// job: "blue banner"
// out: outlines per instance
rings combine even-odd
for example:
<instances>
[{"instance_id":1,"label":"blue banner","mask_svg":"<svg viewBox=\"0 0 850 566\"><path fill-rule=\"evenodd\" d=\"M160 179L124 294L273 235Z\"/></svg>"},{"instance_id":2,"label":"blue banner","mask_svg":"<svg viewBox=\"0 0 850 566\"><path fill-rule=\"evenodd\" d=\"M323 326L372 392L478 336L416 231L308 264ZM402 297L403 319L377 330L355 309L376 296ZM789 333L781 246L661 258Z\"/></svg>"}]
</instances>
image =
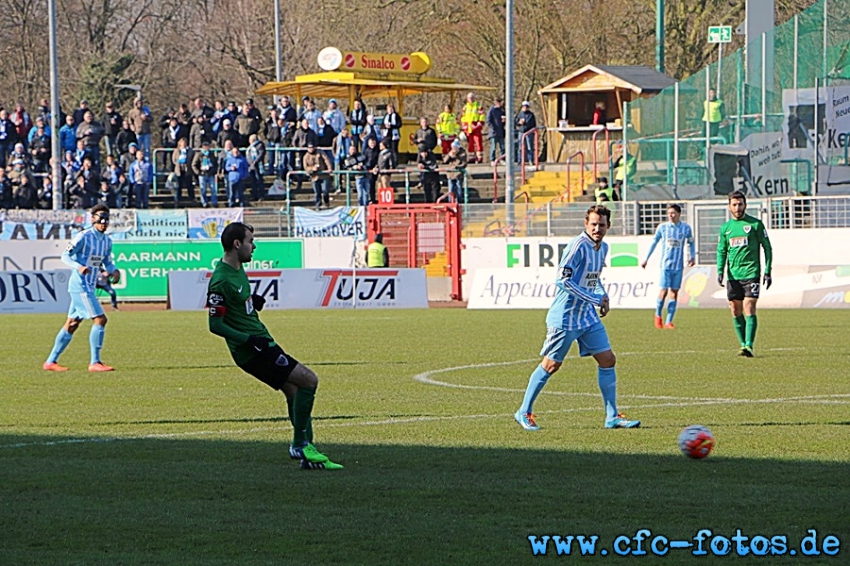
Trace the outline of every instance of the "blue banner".
<instances>
[{"instance_id":1,"label":"blue banner","mask_svg":"<svg viewBox=\"0 0 850 566\"><path fill-rule=\"evenodd\" d=\"M10 209L4 211L0 210L0 240L47 240L51 239L66 240L71 239L76 232L84 227L86 220L86 212L71 210L20 210Z\"/></svg>"},{"instance_id":2,"label":"blue banner","mask_svg":"<svg viewBox=\"0 0 850 566\"><path fill-rule=\"evenodd\" d=\"M126 239L141 240L165 240L186 239L188 235L188 224L186 210L141 210L136 210L135 231L112 234L114 240Z\"/></svg>"},{"instance_id":3,"label":"blue banner","mask_svg":"<svg viewBox=\"0 0 850 566\"><path fill-rule=\"evenodd\" d=\"M366 240L366 216L364 207L350 207L345 206L321 211L314 211L304 207L294 207L295 229L293 237L350 237L360 240Z\"/></svg>"},{"instance_id":4,"label":"blue banner","mask_svg":"<svg viewBox=\"0 0 850 566\"><path fill-rule=\"evenodd\" d=\"M188 235L189 239L219 239L225 227L232 222L242 222L243 218L243 208L226 208L224 209L188 209Z\"/></svg>"}]
</instances>

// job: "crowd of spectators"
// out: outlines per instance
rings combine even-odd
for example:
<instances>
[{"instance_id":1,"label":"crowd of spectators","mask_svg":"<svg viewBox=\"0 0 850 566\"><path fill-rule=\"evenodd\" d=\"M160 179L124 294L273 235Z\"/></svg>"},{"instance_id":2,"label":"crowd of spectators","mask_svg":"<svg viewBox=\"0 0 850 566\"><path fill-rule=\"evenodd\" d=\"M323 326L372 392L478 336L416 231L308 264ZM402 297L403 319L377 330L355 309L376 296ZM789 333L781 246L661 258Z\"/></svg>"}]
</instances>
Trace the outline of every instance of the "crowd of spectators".
<instances>
[{"instance_id":1,"label":"crowd of spectators","mask_svg":"<svg viewBox=\"0 0 850 566\"><path fill-rule=\"evenodd\" d=\"M234 101L215 100L211 106L201 97L167 110L157 119L141 97L137 97L125 117L108 101L98 116L85 99L71 112L60 117L59 139L63 206L70 208L88 208L101 201L113 208L147 208L155 175L165 175L165 187L172 192L174 206L219 206L218 187L223 184L228 206L245 206L248 192L253 203L266 199L266 178L312 183L316 209L330 206L334 178L349 176L356 187L359 206L376 202L376 189L391 186L391 175L398 167L402 120L391 103L379 118L359 99L345 113L332 98L323 112L310 97L304 97L297 108L287 95L263 114L250 97L240 106ZM486 114L473 93L469 93L461 112L456 116L448 104L436 119L436 130L425 116L409 141L417 149L416 166L426 202L434 202L440 195L440 173L445 173L452 198L460 199L464 172L468 163L483 162L483 138L489 138L491 163L505 153L505 112L498 98ZM20 102L10 111L0 102L0 208L53 208L53 189L51 176L52 138L49 102L42 98L33 118ZM526 102L514 121L521 134L537 125ZM442 156L434 155L439 144ZM194 197L197 186L200 202Z\"/></svg>"}]
</instances>

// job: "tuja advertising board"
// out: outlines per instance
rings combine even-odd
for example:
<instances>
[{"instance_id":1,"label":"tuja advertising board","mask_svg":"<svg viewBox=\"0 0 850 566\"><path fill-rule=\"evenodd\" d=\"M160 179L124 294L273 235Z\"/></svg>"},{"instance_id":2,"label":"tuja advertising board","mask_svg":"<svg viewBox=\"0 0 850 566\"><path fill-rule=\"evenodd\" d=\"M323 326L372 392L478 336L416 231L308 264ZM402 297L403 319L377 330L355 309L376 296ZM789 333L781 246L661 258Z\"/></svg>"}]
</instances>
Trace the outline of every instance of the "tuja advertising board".
<instances>
[{"instance_id":1,"label":"tuja advertising board","mask_svg":"<svg viewBox=\"0 0 850 566\"><path fill-rule=\"evenodd\" d=\"M415 308L428 308L426 276L424 269L350 269L328 268L324 269L248 270L247 274L251 293L261 295L266 301L264 308L268 310L284 309ZM174 272L169 274L169 302L172 310L197 310L205 308L209 281L212 274L208 271Z\"/></svg>"}]
</instances>

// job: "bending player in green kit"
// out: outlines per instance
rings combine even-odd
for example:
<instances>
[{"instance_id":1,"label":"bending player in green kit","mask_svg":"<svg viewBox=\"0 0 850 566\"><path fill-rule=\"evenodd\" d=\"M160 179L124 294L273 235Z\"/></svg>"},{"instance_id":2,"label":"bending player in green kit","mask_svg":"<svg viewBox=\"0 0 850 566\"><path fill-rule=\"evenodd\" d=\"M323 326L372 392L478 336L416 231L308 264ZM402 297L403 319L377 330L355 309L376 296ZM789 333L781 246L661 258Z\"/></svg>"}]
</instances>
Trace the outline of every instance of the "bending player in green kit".
<instances>
[{"instance_id":1,"label":"bending player in green kit","mask_svg":"<svg viewBox=\"0 0 850 566\"><path fill-rule=\"evenodd\" d=\"M313 372L286 353L274 340L257 314L266 301L262 296L251 293L251 286L242 265L251 261L255 246L252 226L239 222L231 222L223 231L221 238L224 255L212 274L208 289L209 328L211 332L225 339L234 361L243 370L286 396L290 420L294 429L293 440L289 448L289 457L299 460L303 469L343 469L342 465L332 462L312 445L312 421L311 416L318 379Z\"/></svg>"},{"instance_id":2,"label":"bending player in green kit","mask_svg":"<svg viewBox=\"0 0 850 566\"><path fill-rule=\"evenodd\" d=\"M760 247L764 249L765 264L763 281L765 289L769 289L772 283L771 273L772 249L764 224L756 218L745 214L747 204L745 194L739 191L734 191L728 195L728 206L733 218L721 226L717 250L717 264L718 282L722 287L728 259L727 297L732 312L735 330L741 346L740 356L753 358L753 348L757 327L756 305L759 297L761 269Z\"/></svg>"}]
</instances>

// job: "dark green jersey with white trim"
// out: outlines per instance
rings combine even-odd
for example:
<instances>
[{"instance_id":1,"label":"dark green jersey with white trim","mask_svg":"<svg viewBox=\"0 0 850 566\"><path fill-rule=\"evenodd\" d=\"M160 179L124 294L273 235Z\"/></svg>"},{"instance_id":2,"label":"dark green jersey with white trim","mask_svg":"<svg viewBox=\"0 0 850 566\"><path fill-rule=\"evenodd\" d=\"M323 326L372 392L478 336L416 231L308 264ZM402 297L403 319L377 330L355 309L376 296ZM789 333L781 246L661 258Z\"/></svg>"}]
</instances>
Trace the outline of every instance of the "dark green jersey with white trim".
<instances>
[{"instance_id":1,"label":"dark green jersey with white trim","mask_svg":"<svg viewBox=\"0 0 850 566\"><path fill-rule=\"evenodd\" d=\"M254 308L251 296L251 286L244 268L240 265L238 271L223 261L219 261L212 274L208 287L207 301L210 317L221 317L226 325L244 336L232 337L224 337L236 364L243 364L255 356L256 352L245 342L248 336L264 336L273 344L273 339L265 326L260 320L257 312Z\"/></svg>"},{"instance_id":2,"label":"dark green jersey with white trim","mask_svg":"<svg viewBox=\"0 0 850 566\"><path fill-rule=\"evenodd\" d=\"M768 238L765 227L761 220L745 214L741 220L731 219L721 226L717 250L717 266L718 274L723 274L728 262L727 277L731 280L741 280L759 278L761 274L761 260L760 247L764 247L764 257L765 261L764 274L770 274L772 263L772 247Z\"/></svg>"}]
</instances>

